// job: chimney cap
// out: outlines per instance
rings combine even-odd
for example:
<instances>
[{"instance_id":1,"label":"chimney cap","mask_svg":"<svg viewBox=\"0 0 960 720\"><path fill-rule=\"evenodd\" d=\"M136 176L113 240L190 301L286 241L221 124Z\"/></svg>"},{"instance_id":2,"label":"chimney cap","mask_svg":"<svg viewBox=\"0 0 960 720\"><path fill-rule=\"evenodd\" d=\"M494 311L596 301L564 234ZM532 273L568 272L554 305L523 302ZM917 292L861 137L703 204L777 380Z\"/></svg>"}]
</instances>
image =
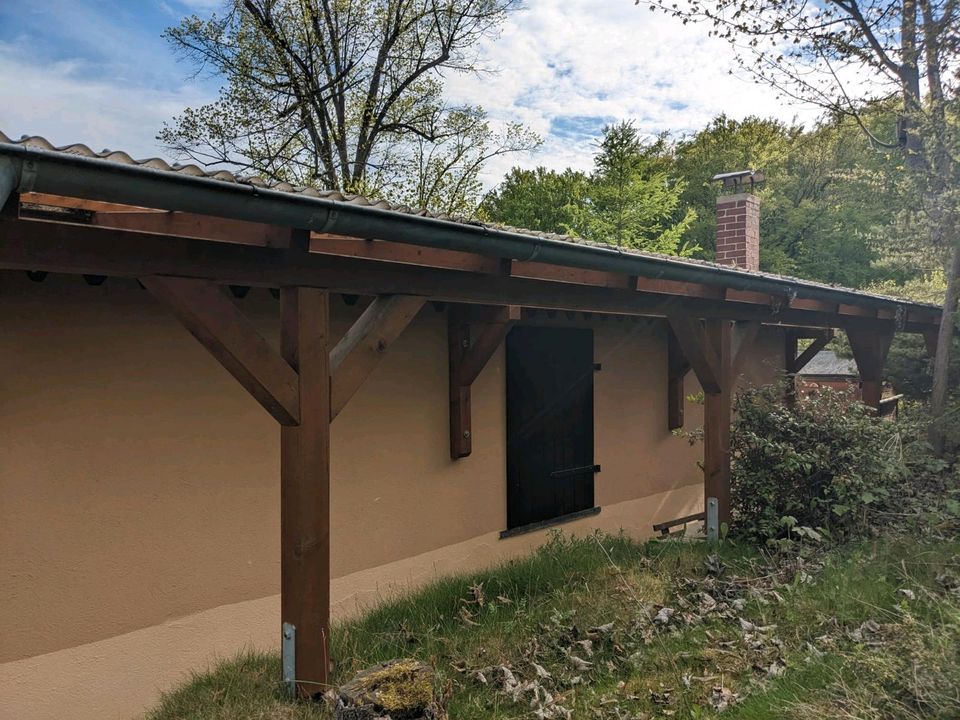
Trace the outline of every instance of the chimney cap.
<instances>
[{"instance_id":1,"label":"chimney cap","mask_svg":"<svg viewBox=\"0 0 960 720\"><path fill-rule=\"evenodd\" d=\"M748 169L746 170L723 173L713 176L712 181L721 182L723 189L739 189L748 184L751 189L755 185L761 183L765 180L763 171L759 170Z\"/></svg>"}]
</instances>

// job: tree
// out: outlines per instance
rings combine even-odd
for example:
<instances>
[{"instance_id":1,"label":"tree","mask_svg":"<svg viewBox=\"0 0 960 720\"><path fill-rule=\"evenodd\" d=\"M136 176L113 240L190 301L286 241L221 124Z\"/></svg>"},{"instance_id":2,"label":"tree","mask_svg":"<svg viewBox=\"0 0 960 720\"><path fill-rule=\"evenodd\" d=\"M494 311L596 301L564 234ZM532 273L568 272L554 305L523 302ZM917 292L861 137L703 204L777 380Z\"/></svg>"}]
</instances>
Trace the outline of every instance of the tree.
<instances>
[{"instance_id":1,"label":"tree","mask_svg":"<svg viewBox=\"0 0 960 720\"><path fill-rule=\"evenodd\" d=\"M224 78L226 83L215 103L186 110L161 130L158 138L181 156L206 165L225 165L257 173L273 180L355 192L381 193L437 209L463 211L477 191L476 178L484 162L495 155L534 147L540 140L517 124L493 133L481 107L449 107L443 99L443 73L481 71L474 56L477 42L494 34L518 0L231 0L224 15L187 18L164 33L173 47L203 70Z\"/></svg>"},{"instance_id":2,"label":"tree","mask_svg":"<svg viewBox=\"0 0 960 720\"><path fill-rule=\"evenodd\" d=\"M930 252L941 251L947 258L947 282L936 355L931 404L935 421L943 417L948 395L948 370L960 285L960 204L957 187L960 176L960 146L955 119L960 45L956 29L960 23L959 0L830 0L814 4L801 0L774 0L770 3L758 3L753 0L690 0L681 6L664 0L643 0L650 7L683 19L711 23L712 33L729 40L742 67L759 81L770 85L790 97L818 105L835 116L845 116L856 122L876 146L901 152L914 181L922 190L922 204L915 221L924 223ZM896 132L885 136L874 132L863 117L873 107L887 104L896 97L900 104ZM935 431L933 441L941 451L944 439Z\"/></svg>"},{"instance_id":3,"label":"tree","mask_svg":"<svg viewBox=\"0 0 960 720\"><path fill-rule=\"evenodd\" d=\"M631 122L623 122L604 128L598 152L594 160L595 170L592 176L589 193L589 206L582 215L581 228L585 237L626 247L682 256L693 254L698 248L683 241L683 236L696 216L689 208L678 221L673 221L685 184L681 181L671 180L668 174L669 159L665 157L666 137L661 137L651 145L645 145Z\"/></svg>"},{"instance_id":4,"label":"tree","mask_svg":"<svg viewBox=\"0 0 960 720\"><path fill-rule=\"evenodd\" d=\"M485 197L480 209L481 217L490 221L525 229L561 234L577 234L575 227L578 209L586 203L589 179L584 173L567 168L560 173L540 166L532 171L514 167L499 185Z\"/></svg>"},{"instance_id":5,"label":"tree","mask_svg":"<svg viewBox=\"0 0 960 720\"><path fill-rule=\"evenodd\" d=\"M644 143L632 123L625 122L605 127L594 160L595 171L590 175L569 169L560 172L539 168L532 171L513 168L500 185L485 198L481 210L483 216L492 221L523 228L578 236L596 242L673 255L690 255L700 248L684 240L684 234L696 217L693 211L680 209L680 199L686 184L670 175L671 161L666 136L661 136L651 143Z\"/></svg>"}]
</instances>

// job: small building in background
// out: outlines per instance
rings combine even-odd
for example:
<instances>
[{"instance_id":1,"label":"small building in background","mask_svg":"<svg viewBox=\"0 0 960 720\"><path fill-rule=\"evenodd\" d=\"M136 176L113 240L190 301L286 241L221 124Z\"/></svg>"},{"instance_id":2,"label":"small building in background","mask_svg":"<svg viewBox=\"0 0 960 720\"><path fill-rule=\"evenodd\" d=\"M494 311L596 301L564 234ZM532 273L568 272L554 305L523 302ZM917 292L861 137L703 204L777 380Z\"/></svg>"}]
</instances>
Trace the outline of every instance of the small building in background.
<instances>
[{"instance_id":1,"label":"small building in background","mask_svg":"<svg viewBox=\"0 0 960 720\"><path fill-rule=\"evenodd\" d=\"M827 388L841 392L849 392L857 399L861 399L860 380L855 359L838 356L836 352L829 350L822 350L814 356L806 366L796 374L797 391L806 396L820 389ZM885 381L879 412L882 417L896 418L900 400L903 396L895 394L893 387Z\"/></svg>"}]
</instances>

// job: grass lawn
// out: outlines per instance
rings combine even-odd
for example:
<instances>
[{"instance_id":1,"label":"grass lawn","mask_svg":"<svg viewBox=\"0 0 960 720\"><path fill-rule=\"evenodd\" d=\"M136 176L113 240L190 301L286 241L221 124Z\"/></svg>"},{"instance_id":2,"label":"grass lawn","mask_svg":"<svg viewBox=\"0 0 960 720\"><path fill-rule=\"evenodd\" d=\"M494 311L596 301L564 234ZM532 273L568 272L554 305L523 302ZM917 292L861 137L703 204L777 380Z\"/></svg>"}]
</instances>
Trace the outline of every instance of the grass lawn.
<instances>
[{"instance_id":1,"label":"grass lawn","mask_svg":"<svg viewBox=\"0 0 960 720\"><path fill-rule=\"evenodd\" d=\"M434 665L453 720L533 718L709 718L722 713L723 718L960 718L960 542L889 538L847 546L824 553L796 552L768 556L730 542L711 550L705 544L672 541L639 543L620 537L598 536L576 540L557 535L535 555L487 571L444 579L334 629L333 656L338 660L333 682L341 683L372 663L402 657L415 657ZM251 653L201 673L169 695L146 717L150 720L293 720L331 717L325 705L287 701L279 690L279 657Z\"/></svg>"}]
</instances>

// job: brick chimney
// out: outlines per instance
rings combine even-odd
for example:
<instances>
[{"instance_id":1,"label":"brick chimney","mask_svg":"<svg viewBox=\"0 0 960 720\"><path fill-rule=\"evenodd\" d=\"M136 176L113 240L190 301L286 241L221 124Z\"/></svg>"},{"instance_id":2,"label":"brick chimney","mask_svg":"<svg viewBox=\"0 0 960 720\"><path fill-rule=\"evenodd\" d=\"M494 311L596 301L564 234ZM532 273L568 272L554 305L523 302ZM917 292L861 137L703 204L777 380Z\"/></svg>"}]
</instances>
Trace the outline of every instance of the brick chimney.
<instances>
[{"instance_id":1,"label":"brick chimney","mask_svg":"<svg viewBox=\"0 0 960 720\"><path fill-rule=\"evenodd\" d=\"M759 222L760 201L757 196L749 193L718 196L716 203L716 262L755 271L759 269Z\"/></svg>"}]
</instances>

